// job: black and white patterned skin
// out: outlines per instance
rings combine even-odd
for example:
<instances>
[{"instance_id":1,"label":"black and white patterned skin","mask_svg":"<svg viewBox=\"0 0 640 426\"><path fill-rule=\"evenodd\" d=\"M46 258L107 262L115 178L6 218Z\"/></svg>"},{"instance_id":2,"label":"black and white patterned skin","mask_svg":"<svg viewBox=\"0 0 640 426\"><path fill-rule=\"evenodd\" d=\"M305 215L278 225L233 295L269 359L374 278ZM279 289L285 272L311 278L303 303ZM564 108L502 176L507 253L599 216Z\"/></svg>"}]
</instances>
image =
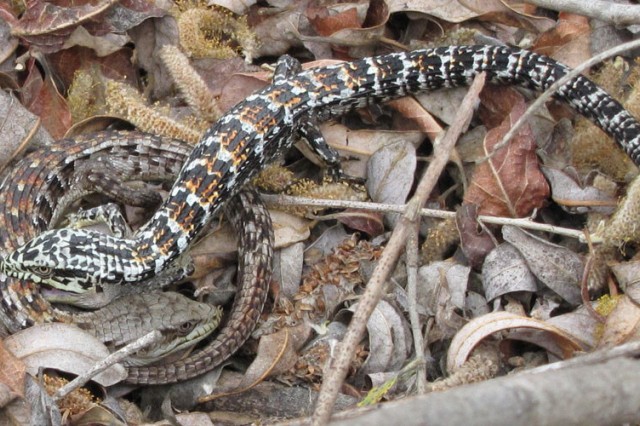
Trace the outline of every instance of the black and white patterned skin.
<instances>
[{"instance_id":1,"label":"black and white patterned skin","mask_svg":"<svg viewBox=\"0 0 640 426\"><path fill-rule=\"evenodd\" d=\"M419 92L466 85L480 72L486 72L490 81L497 84L524 86L541 92L567 73L570 69L547 57L523 50L499 46L453 46L384 55L305 71L286 78L280 78L235 106L209 129L190 155L171 191L169 197L152 218L132 239L120 239L84 230L63 229L45 232L3 259L1 269L9 275L45 283L71 291L80 291L94 283L141 282L159 273L184 251L225 202L279 153L291 146L293 136L304 130L303 123L323 121L354 108ZM560 88L554 97L568 104L612 136L636 164L640 164L640 125L621 105L587 78L579 76ZM325 159L335 164L336 155L322 147Z\"/></svg>"},{"instance_id":2,"label":"black and white patterned skin","mask_svg":"<svg viewBox=\"0 0 640 426\"><path fill-rule=\"evenodd\" d=\"M173 182L193 147L184 142L137 132L124 132L111 130L62 140L52 146L32 152L6 170L0 189L0 253L8 253L50 227L53 218L83 196L97 192L132 206L157 200L149 192L142 190L131 191L128 181ZM226 320L213 339L191 355L166 364L128 368L128 383L151 384L170 383L194 377L218 366L237 351L251 334L259 318L266 299L270 280L274 240L273 229L268 211L257 193L246 187L225 204L226 218L230 221L239 241L237 293ZM180 315L180 310L192 310L197 303L182 297L180 302L165 293L150 292L149 286L121 287L128 292L116 304L80 318L76 315L53 307L43 297L40 286L29 280L22 280L0 275L0 325L12 333L35 324L56 321L80 324L90 320L102 325L109 310L118 309L125 315L108 327L119 327L124 334L128 330L127 322L140 323L143 306L133 300L164 304L165 316ZM157 323L170 318L154 318L159 314L148 311L148 325L170 332L171 322ZM119 170L113 175L104 175L103 163ZM195 315L193 325L208 327L208 322L198 322L198 312L185 313ZM77 296L92 296L85 292ZM189 334L186 340L191 341L193 336Z\"/></svg>"}]
</instances>

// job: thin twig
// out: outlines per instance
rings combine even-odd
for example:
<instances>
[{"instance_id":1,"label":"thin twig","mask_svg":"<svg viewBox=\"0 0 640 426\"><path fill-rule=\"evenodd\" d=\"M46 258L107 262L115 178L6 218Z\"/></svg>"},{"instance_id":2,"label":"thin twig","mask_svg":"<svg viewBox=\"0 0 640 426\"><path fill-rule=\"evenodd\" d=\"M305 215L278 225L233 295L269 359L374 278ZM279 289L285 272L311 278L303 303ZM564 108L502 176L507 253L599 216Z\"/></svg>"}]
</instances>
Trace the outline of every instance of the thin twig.
<instances>
[{"instance_id":1,"label":"thin twig","mask_svg":"<svg viewBox=\"0 0 640 426\"><path fill-rule=\"evenodd\" d=\"M401 205L369 202L335 200L325 199L318 199L280 195L271 195L263 194L262 197L269 206L276 206L280 207L285 205L318 207L329 208L351 208L371 211L401 213L405 212L405 206ZM575 238L585 243L585 236L583 231L569 228L565 228L542 223L534 222L529 218L511 218L480 215L478 221L486 224L505 225L512 225L527 229L551 233L568 237ZM419 210L419 215L427 217L444 219L451 218L455 218L457 212L433 209L423 208ZM321 218L325 219L331 218L327 215ZM600 242L596 240L591 242Z\"/></svg>"},{"instance_id":2,"label":"thin twig","mask_svg":"<svg viewBox=\"0 0 640 426\"><path fill-rule=\"evenodd\" d=\"M86 372L80 375L66 385L59 389L53 396L54 401L58 401L66 396L74 390L86 384L91 378L105 370L111 366L123 360L141 349L160 341L162 335L160 331L154 330L106 357L97 363L90 369Z\"/></svg>"},{"instance_id":3,"label":"thin twig","mask_svg":"<svg viewBox=\"0 0 640 426\"><path fill-rule=\"evenodd\" d=\"M421 394L425 393L427 389L426 376L426 363L423 350L422 328L418 311L417 294L419 258L418 239L419 223L416 223L410 230L409 236L406 247L407 281L407 289L408 309L415 350L415 361L417 365L415 372L417 387L417 393Z\"/></svg>"},{"instance_id":4,"label":"thin twig","mask_svg":"<svg viewBox=\"0 0 640 426\"><path fill-rule=\"evenodd\" d=\"M435 143L433 159L421 179L414 196L407 204L405 212L395 228L367 285L364 293L360 299L355 312L334 359L324 378L320 391L312 422L316 426L327 424L332 412L335 401L345 378L356 347L364 333L368 319L375 308L381 297L386 279L391 272L405 244L407 235L411 226L415 223L420 207L425 203L437 182L448 161L450 155L459 137L470 121L481 90L485 80L485 74L483 73L474 79L460 107L458 117L440 143Z\"/></svg>"}]
</instances>

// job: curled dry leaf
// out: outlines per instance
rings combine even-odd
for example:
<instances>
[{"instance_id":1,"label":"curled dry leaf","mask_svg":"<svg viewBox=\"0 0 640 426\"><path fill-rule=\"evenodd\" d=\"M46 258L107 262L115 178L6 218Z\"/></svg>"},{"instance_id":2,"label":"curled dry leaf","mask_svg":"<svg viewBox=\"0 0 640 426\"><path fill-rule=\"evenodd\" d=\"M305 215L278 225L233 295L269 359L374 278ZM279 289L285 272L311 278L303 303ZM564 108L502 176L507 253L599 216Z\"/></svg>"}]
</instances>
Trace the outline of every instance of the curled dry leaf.
<instances>
[{"instance_id":1,"label":"curled dry leaf","mask_svg":"<svg viewBox=\"0 0 640 426\"><path fill-rule=\"evenodd\" d=\"M5 339L5 347L25 363L28 373L35 376L41 367L53 368L78 375L83 373L110 354L104 344L88 333L74 326L61 323L50 323L35 326L18 332ZM102 386L110 386L125 379L127 375L126 371L122 365L116 364L92 378Z\"/></svg>"},{"instance_id":2,"label":"curled dry leaf","mask_svg":"<svg viewBox=\"0 0 640 426\"><path fill-rule=\"evenodd\" d=\"M369 354L363 364L354 377L357 383L362 383L366 375L381 372L396 371L400 369L409 355L412 347L408 322L401 312L387 301L381 300L377 305L367 323L368 343L368 350ZM355 312L358 305L357 303L346 309L351 313ZM336 315L336 321L345 316L346 312L342 311Z\"/></svg>"},{"instance_id":3,"label":"curled dry leaf","mask_svg":"<svg viewBox=\"0 0 640 426\"><path fill-rule=\"evenodd\" d=\"M526 125L521 128L508 145L495 151L494 147L498 144L514 123L525 111L524 101L517 101L510 114L505 118L500 126L493 129L488 132L484 142L484 155L492 157L476 167L471 180L469 190L465 193L464 202L479 205L479 214L498 216L521 217L528 215L533 209L541 207L549 196L549 186L539 168L539 164L536 152L536 145L530 127Z\"/></svg>"},{"instance_id":4,"label":"curled dry leaf","mask_svg":"<svg viewBox=\"0 0 640 426\"><path fill-rule=\"evenodd\" d=\"M473 319L463 327L453 338L447 354L447 371L451 372L463 365L473 350L481 341L497 332L508 330L529 329L537 330L546 334L548 339L554 341L561 351L561 355L565 358L570 357L574 352L582 350L582 346L573 337L562 330L545 322L530 318L520 316L506 312L495 312Z\"/></svg>"},{"instance_id":5,"label":"curled dry leaf","mask_svg":"<svg viewBox=\"0 0 640 426\"><path fill-rule=\"evenodd\" d=\"M579 305L582 301L580 290L580 284L584 268L583 260L579 255L568 249L551 243L524 231L517 227L508 225L503 227L502 231L504 239L518 249L532 272L540 281L572 305Z\"/></svg>"},{"instance_id":6,"label":"curled dry leaf","mask_svg":"<svg viewBox=\"0 0 640 426\"><path fill-rule=\"evenodd\" d=\"M535 278L531 272L525 260L517 249L509 243L503 243L490 252L485 261L482 268L482 282L486 298L490 301L505 294L516 292L537 292L537 286Z\"/></svg>"},{"instance_id":7,"label":"curled dry leaf","mask_svg":"<svg viewBox=\"0 0 640 426\"><path fill-rule=\"evenodd\" d=\"M268 377L281 374L293 368L298 358L297 352L308 339L311 333L311 327L305 323L301 323L294 327L286 327L272 334L262 336L258 345L257 356L247 370L238 388L243 390L254 386L261 381Z\"/></svg>"},{"instance_id":8,"label":"curled dry leaf","mask_svg":"<svg viewBox=\"0 0 640 426\"><path fill-rule=\"evenodd\" d=\"M590 211L594 211L604 214L611 214L614 210L617 203L617 199L611 195L604 192L593 186L582 186L573 178L563 171L555 168L542 166L541 169L544 174L550 183L553 200L558 204L577 213L586 213Z\"/></svg>"},{"instance_id":9,"label":"curled dry leaf","mask_svg":"<svg viewBox=\"0 0 640 426\"><path fill-rule=\"evenodd\" d=\"M546 322L563 330L567 333L572 336L582 344L586 351L590 351L596 346L598 334L601 329L601 324L593 313L584 306L581 306L576 309L565 314L559 315L549 318Z\"/></svg>"}]
</instances>

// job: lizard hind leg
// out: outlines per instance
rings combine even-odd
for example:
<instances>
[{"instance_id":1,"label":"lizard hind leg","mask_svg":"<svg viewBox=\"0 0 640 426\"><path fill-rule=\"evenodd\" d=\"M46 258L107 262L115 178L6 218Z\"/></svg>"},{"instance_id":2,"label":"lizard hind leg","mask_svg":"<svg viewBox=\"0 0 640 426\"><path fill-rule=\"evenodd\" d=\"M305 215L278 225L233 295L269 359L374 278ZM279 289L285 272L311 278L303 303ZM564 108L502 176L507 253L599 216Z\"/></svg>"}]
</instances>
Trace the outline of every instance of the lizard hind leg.
<instances>
[{"instance_id":1,"label":"lizard hind leg","mask_svg":"<svg viewBox=\"0 0 640 426\"><path fill-rule=\"evenodd\" d=\"M335 180L353 180L344 174L341 168L340 159L338 152L328 145L318 126L312 117L307 116L302 118L296 129L295 136L301 139L327 169L330 177ZM273 84L284 84L302 70L302 66L298 60L288 55L283 55L278 60L274 69L273 80Z\"/></svg>"}]
</instances>

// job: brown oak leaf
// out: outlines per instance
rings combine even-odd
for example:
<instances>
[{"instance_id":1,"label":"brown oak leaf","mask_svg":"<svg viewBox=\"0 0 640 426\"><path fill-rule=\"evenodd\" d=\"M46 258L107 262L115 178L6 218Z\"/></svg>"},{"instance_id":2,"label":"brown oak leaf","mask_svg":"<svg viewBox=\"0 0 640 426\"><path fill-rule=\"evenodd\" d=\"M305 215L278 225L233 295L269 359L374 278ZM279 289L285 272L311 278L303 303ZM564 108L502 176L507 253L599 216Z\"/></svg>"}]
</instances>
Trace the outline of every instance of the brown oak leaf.
<instances>
[{"instance_id":1,"label":"brown oak leaf","mask_svg":"<svg viewBox=\"0 0 640 426\"><path fill-rule=\"evenodd\" d=\"M540 170L538 159L535 152L536 146L531 129L528 125L523 126L507 145L500 148L494 154L494 146L498 144L512 125L525 111L525 105L523 100L517 100L514 105L509 115L505 117L501 124L488 132L483 143L484 153L488 156L493 153L492 157L478 165L473 174L469 189L465 195L464 202L479 205L479 214L497 216L520 217L526 216L534 209L542 206L550 192L548 184Z\"/></svg>"}]
</instances>

